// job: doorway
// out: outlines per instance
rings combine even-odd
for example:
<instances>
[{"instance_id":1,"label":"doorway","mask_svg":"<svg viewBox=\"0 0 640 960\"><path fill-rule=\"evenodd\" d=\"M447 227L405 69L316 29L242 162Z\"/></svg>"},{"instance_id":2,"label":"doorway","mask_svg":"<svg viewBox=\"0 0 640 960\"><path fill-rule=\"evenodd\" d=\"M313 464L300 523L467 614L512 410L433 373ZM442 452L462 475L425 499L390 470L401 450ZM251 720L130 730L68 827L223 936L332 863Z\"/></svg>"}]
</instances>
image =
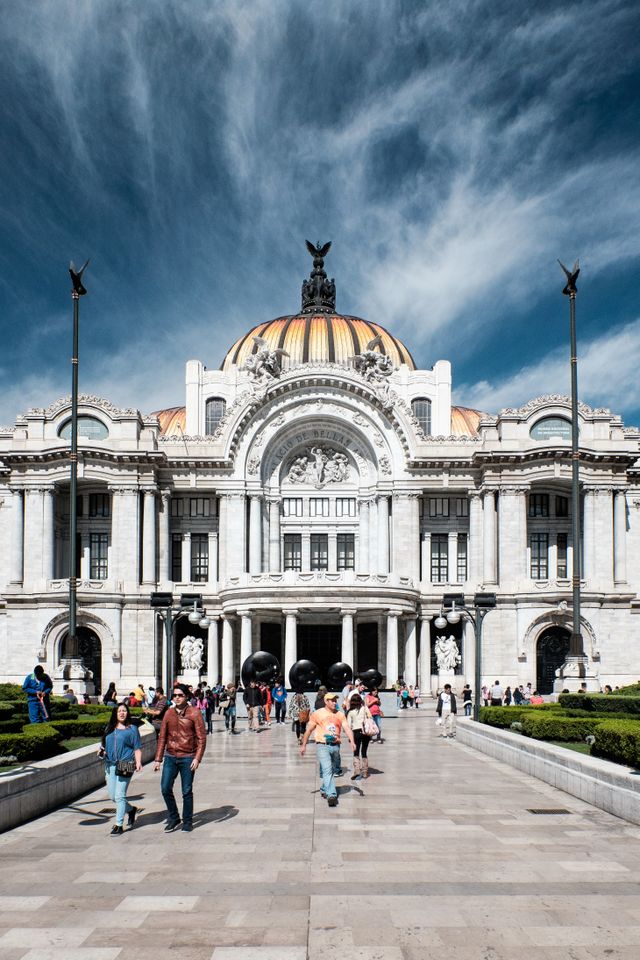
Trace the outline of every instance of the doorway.
<instances>
[{"instance_id":1,"label":"doorway","mask_svg":"<svg viewBox=\"0 0 640 960\"><path fill-rule=\"evenodd\" d=\"M96 632L85 626L77 626L77 634L79 655L85 668L91 672L96 695L102 691L102 655L101 642ZM67 655L68 634L62 642L61 651L61 658L65 659Z\"/></svg>"},{"instance_id":2,"label":"doorway","mask_svg":"<svg viewBox=\"0 0 640 960\"><path fill-rule=\"evenodd\" d=\"M546 695L553 692L553 685L556 678L556 671L564 662L568 654L570 646L570 634L568 629L558 626L552 626L543 631L538 640L536 652L537 669L536 674L536 688L541 695Z\"/></svg>"},{"instance_id":3,"label":"doorway","mask_svg":"<svg viewBox=\"0 0 640 960\"><path fill-rule=\"evenodd\" d=\"M342 628L340 624L298 624L297 633L297 653L298 659L308 659L317 665L322 683L326 683L328 667L341 660Z\"/></svg>"},{"instance_id":4,"label":"doorway","mask_svg":"<svg viewBox=\"0 0 640 960\"><path fill-rule=\"evenodd\" d=\"M378 626L377 622L365 622L357 624L357 638L356 663L354 671L354 676L357 676L371 669L378 670L379 661L378 656Z\"/></svg>"},{"instance_id":5,"label":"doorway","mask_svg":"<svg viewBox=\"0 0 640 960\"><path fill-rule=\"evenodd\" d=\"M284 661L282 653L282 623L260 622L260 644L259 649L272 655L277 659L282 669Z\"/></svg>"}]
</instances>

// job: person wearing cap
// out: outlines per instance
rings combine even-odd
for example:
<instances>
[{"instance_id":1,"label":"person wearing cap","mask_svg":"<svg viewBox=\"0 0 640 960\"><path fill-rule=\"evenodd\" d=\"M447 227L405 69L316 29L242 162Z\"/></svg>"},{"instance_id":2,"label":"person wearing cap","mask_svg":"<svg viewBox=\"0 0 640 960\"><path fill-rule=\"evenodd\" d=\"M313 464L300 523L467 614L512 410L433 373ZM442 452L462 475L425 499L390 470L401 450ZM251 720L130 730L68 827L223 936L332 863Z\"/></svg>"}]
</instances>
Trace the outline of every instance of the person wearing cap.
<instances>
[{"instance_id":1,"label":"person wearing cap","mask_svg":"<svg viewBox=\"0 0 640 960\"><path fill-rule=\"evenodd\" d=\"M172 705L165 713L160 730L155 757L154 769L156 773L164 759L161 783L161 790L168 812L168 817L165 827L165 832L173 832L182 823L182 832L192 831L193 809L193 779L205 751L207 739L202 714L200 710L190 705L191 690L185 685L176 682L173 686ZM172 786L180 773L183 802L182 821L179 815Z\"/></svg>"},{"instance_id":2,"label":"person wearing cap","mask_svg":"<svg viewBox=\"0 0 640 960\"><path fill-rule=\"evenodd\" d=\"M341 773L340 748L341 734L343 730L353 750L355 750L355 740L344 714L337 710L338 693L325 693L324 698L324 707L312 713L300 746L300 754L304 757L307 742L313 732L315 740L322 784L321 794L326 797L329 806L333 807L337 805L337 790L334 778Z\"/></svg>"}]
</instances>

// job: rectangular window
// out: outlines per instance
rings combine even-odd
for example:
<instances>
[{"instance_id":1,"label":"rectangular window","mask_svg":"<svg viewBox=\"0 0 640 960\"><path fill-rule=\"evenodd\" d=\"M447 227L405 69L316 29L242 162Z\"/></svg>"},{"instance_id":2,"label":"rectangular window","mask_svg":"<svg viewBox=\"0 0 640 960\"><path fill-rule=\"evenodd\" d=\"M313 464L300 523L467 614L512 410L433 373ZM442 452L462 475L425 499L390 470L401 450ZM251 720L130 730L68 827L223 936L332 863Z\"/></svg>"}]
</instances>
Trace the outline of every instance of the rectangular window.
<instances>
[{"instance_id":1,"label":"rectangular window","mask_svg":"<svg viewBox=\"0 0 640 960\"><path fill-rule=\"evenodd\" d=\"M353 534L337 534L337 567L338 571L345 570L353 570L355 567L355 538Z\"/></svg>"},{"instance_id":2,"label":"rectangular window","mask_svg":"<svg viewBox=\"0 0 640 960\"><path fill-rule=\"evenodd\" d=\"M549 494L535 493L530 495L529 500L529 517L549 517Z\"/></svg>"},{"instance_id":3,"label":"rectangular window","mask_svg":"<svg viewBox=\"0 0 640 960\"><path fill-rule=\"evenodd\" d=\"M457 543L457 582L463 583L467 578L467 538L466 534L458 534Z\"/></svg>"},{"instance_id":4,"label":"rectangular window","mask_svg":"<svg viewBox=\"0 0 640 960\"><path fill-rule=\"evenodd\" d=\"M448 535L444 534L432 534L431 539L431 583L443 583L447 582L448 576Z\"/></svg>"},{"instance_id":5,"label":"rectangular window","mask_svg":"<svg viewBox=\"0 0 640 960\"><path fill-rule=\"evenodd\" d=\"M106 580L108 576L108 533L90 533L90 579L95 580Z\"/></svg>"},{"instance_id":6,"label":"rectangular window","mask_svg":"<svg viewBox=\"0 0 640 960\"><path fill-rule=\"evenodd\" d=\"M303 516L303 498L285 498L283 501L283 517L298 516Z\"/></svg>"},{"instance_id":7,"label":"rectangular window","mask_svg":"<svg viewBox=\"0 0 640 960\"><path fill-rule=\"evenodd\" d=\"M457 517L469 517L469 502L467 498L464 498L456 498L455 504L456 514Z\"/></svg>"},{"instance_id":8,"label":"rectangular window","mask_svg":"<svg viewBox=\"0 0 640 960\"><path fill-rule=\"evenodd\" d=\"M354 517L356 516L356 502L355 498L336 498L336 516L341 517L345 516Z\"/></svg>"},{"instance_id":9,"label":"rectangular window","mask_svg":"<svg viewBox=\"0 0 640 960\"><path fill-rule=\"evenodd\" d=\"M89 517L109 517L110 513L110 499L109 494L89 494Z\"/></svg>"},{"instance_id":10,"label":"rectangular window","mask_svg":"<svg viewBox=\"0 0 640 960\"><path fill-rule=\"evenodd\" d=\"M436 517L449 517L449 498L429 498L429 516L433 518Z\"/></svg>"},{"instance_id":11,"label":"rectangular window","mask_svg":"<svg viewBox=\"0 0 640 960\"><path fill-rule=\"evenodd\" d=\"M532 533L529 537L531 558L530 571L531 579L538 580L544 580L548 579L548 533Z\"/></svg>"},{"instance_id":12,"label":"rectangular window","mask_svg":"<svg viewBox=\"0 0 640 960\"><path fill-rule=\"evenodd\" d=\"M310 538L310 566L311 570L328 570L328 534L312 534Z\"/></svg>"},{"instance_id":13,"label":"rectangular window","mask_svg":"<svg viewBox=\"0 0 640 960\"><path fill-rule=\"evenodd\" d=\"M555 497L555 511L556 517L568 517L569 513L569 501L567 497L559 495Z\"/></svg>"},{"instance_id":14,"label":"rectangular window","mask_svg":"<svg viewBox=\"0 0 640 960\"><path fill-rule=\"evenodd\" d=\"M301 534L285 534L283 539L284 541L284 570L302 571L302 555Z\"/></svg>"},{"instance_id":15,"label":"rectangular window","mask_svg":"<svg viewBox=\"0 0 640 960\"><path fill-rule=\"evenodd\" d=\"M557 577L561 579L566 579L568 574L568 563L567 559L568 553L568 536L566 532L557 534Z\"/></svg>"},{"instance_id":16,"label":"rectangular window","mask_svg":"<svg viewBox=\"0 0 640 960\"><path fill-rule=\"evenodd\" d=\"M76 514L78 518L83 517L83 502L84 498L83 495L78 495L76 498Z\"/></svg>"},{"instance_id":17,"label":"rectangular window","mask_svg":"<svg viewBox=\"0 0 640 960\"><path fill-rule=\"evenodd\" d=\"M316 516L329 517L329 498L311 498L309 501L309 516Z\"/></svg>"},{"instance_id":18,"label":"rectangular window","mask_svg":"<svg viewBox=\"0 0 640 960\"><path fill-rule=\"evenodd\" d=\"M171 560L172 574L171 574L173 582L182 582L182 538L180 534L172 534L172 549Z\"/></svg>"},{"instance_id":19,"label":"rectangular window","mask_svg":"<svg viewBox=\"0 0 640 960\"><path fill-rule=\"evenodd\" d=\"M190 498L190 517L210 517L210 502L209 498Z\"/></svg>"},{"instance_id":20,"label":"rectangular window","mask_svg":"<svg viewBox=\"0 0 640 960\"><path fill-rule=\"evenodd\" d=\"M192 533L191 538L191 583L206 582L208 579L209 553L209 543L207 534L198 534Z\"/></svg>"},{"instance_id":21,"label":"rectangular window","mask_svg":"<svg viewBox=\"0 0 640 960\"><path fill-rule=\"evenodd\" d=\"M171 516L175 518L179 518L183 517L184 513L184 500L181 498L171 498Z\"/></svg>"}]
</instances>

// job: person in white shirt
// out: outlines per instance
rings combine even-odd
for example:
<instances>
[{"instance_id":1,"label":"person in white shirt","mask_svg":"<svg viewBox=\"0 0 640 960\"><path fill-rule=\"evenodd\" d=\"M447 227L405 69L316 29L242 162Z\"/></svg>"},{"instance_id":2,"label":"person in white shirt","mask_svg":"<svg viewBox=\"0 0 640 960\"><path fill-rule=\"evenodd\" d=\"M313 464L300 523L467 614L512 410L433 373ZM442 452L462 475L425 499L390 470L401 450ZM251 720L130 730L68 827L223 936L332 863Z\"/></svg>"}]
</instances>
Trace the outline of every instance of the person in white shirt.
<instances>
[{"instance_id":1,"label":"person in white shirt","mask_svg":"<svg viewBox=\"0 0 640 960\"><path fill-rule=\"evenodd\" d=\"M455 727L457 710L456 699L452 691L450 684L445 684L443 691L439 695L437 703L437 714L441 718L443 726L443 732L441 736L446 738L455 739Z\"/></svg>"},{"instance_id":2,"label":"person in white shirt","mask_svg":"<svg viewBox=\"0 0 640 960\"><path fill-rule=\"evenodd\" d=\"M502 706L504 693L502 688L498 680L496 680L493 685L490 692L490 700L491 706Z\"/></svg>"}]
</instances>

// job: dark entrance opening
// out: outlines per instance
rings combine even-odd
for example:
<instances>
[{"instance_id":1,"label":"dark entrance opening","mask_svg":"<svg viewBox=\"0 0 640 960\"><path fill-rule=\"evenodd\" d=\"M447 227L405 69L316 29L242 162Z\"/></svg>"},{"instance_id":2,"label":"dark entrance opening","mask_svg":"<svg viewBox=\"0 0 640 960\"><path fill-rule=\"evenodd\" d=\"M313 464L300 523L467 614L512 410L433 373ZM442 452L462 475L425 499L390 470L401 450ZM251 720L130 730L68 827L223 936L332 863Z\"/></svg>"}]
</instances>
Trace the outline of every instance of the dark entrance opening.
<instances>
[{"instance_id":1,"label":"dark entrance opening","mask_svg":"<svg viewBox=\"0 0 640 960\"><path fill-rule=\"evenodd\" d=\"M318 666L321 682L325 684L328 667L341 660L341 648L342 630L341 625L298 624L297 633L297 653L298 659L309 659Z\"/></svg>"},{"instance_id":2,"label":"dark entrance opening","mask_svg":"<svg viewBox=\"0 0 640 960\"><path fill-rule=\"evenodd\" d=\"M77 626L77 633L79 653L85 668L91 671L96 694L102 691L102 658L101 641L93 630L85 626ZM61 651L62 660L68 656L67 650L68 646L68 634L63 641Z\"/></svg>"},{"instance_id":3,"label":"dark entrance opening","mask_svg":"<svg viewBox=\"0 0 640 960\"><path fill-rule=\"evenodd\" d=\"M281 623L262 622L260 625L260 649L275 656L283 670L282 639L282 627ZM285 678L287 682L289 678Z\"/></svg>"},{"instance_id":4,"label":"dark entrance opening","mask_svg":"<svg viewBox=\"0 0 640 960\"><path fill-rule=\"evenodd\" d=\"M463 659L464 655L462 638L463 636L463 620L456 624L449 624L444 628L436 628L432 619L430 626L431 654L431 674L437 677L438 671L436 649L436 642L439 637L443 636L447 638L453 636L457 644L461 660L454 670L455 675L463 675L464 665Z\"/></svg>"},{"instance_id":5,"label":"dark entrance opening","mask_svg":"<svg viewBox=\"0 0 640 960\"><path fill-rule=\"evenodd\" d=\"M365 622L357 624L357 641L355 674L360 674L370 669L378 669L378 626L377 622Z\"/></svg>"},{"instance_id":6,"label":"dark entrance opening","mask_svg":"<svg viewBox=\"0 0 640 960\"><path fill-rule=\"evenodd\" d=\"M540 636L537 643L537 655L536 688L541 695L546 695L552 693L556 670L563 664L568 654L570 645L570 633L566 628L559 626L553 626L546 629Z\"/></svg>"}]
</instances>

